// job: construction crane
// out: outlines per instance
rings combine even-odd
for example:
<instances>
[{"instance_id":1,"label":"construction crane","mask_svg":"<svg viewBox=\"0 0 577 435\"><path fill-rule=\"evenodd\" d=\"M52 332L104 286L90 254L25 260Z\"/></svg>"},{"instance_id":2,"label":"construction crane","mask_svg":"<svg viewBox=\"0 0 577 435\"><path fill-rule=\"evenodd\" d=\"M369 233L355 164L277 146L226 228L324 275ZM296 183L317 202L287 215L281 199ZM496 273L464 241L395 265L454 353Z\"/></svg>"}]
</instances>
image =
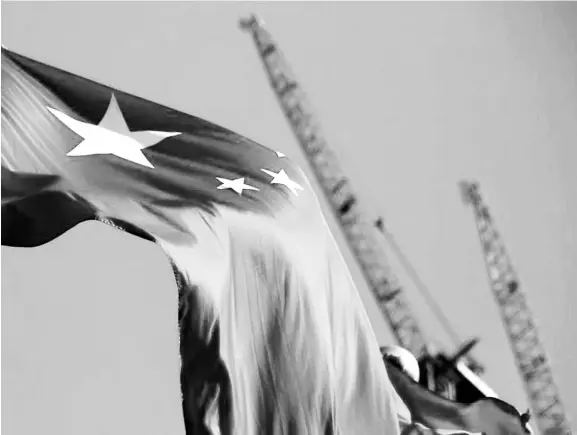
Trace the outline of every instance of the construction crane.
<instances>
[{"instance_id":1,"label":"construction crane","mask_svg":"<svg viewBox=\"0 0 577 435\"><path fill-rule=\"evenodd\" d=\"M524 294L519 283L518 277L507 252L500 234L496 228L487 206L483 200L477 183L462 181L459 186L465 202L473 207L477 227L491 287L500 309L502 318L511 344L518 368L521 374L539 430L542 435L571 435L570 424L559 394L548 359L540 339Z\"/></svg>"},{"instance_id":2,"label":"construction crane","mask_svg":"<svg viewBox=\"0 0 577 435\"><path fill-rule=\"evenodd\" d=\"M400 344L418 358L429 353L426 340L420 326L410 311L408 302L396 278L388 266L383 247L378 242L378 233L372 221L366 218L358 197L352 189L351 184L325 140L315 119L312 111L301 88L284 57L267 31L255 15L241 22L242 28L251 32L269 77L270 83L287 118L309 161L315 175L333 208L347 238L373 291L379 305Z\"/></svg>"},{"instance_id":3,"label":"construction crane","mask_svg":"<svg viewBox=\"0 0 577 435\"><path fill-rule=\"evenodd\" d=\"M249 18L241 21L241 28L251 33L273 89L282 108L306 156L315 175L335 213L337 218L376 299L378 306L389 324L398 343L417 357L425 369L425 373L448 372L448 362L455 363L451 358L441 364L433 356L423 332L411 310L397 279L388 265L383 244L379 242L379 233L374 220L368 219L349 181L323 136L304 93L282 53L261 21L254 15ZM450 398L454 396L454 384L447 382L447 376L443 383L439 377L424 376L424 382L427 387ZM461 349L470 350L471 346L467 342ZM457 351L457 357L463 356L463 352Z\"/></svg>"}]
</instances>

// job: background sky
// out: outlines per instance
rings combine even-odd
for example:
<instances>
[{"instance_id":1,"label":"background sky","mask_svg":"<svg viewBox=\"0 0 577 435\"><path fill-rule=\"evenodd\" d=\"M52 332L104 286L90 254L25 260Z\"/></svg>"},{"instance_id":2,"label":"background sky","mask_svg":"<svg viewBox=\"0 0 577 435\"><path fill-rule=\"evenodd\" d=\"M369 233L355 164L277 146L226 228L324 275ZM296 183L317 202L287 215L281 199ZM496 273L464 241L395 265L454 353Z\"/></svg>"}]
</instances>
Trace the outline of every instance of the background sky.
<instances>
[{"instance_id":1,"label":"background sky","mask_svg":"<svg viewBox=\"0 0 577 435\"><path fill-rule=\"evenodd\" d=\"M213 121L287 154L309 169L269 87L251 37L238 29L237 20L253 11L260 14L287 57L312 102L327 137L356 188L373 213L386 217L386 224L462 338L481 337L474 354L487 368L485 380L506 400L523 409L527 402L487 279L471 210L462 204L456 184L462 178L478 179L516 266L552 362L567 407L577 424L577 364L574 309L577 305L577 5L573 3L139 3L2 2L2 43L13 51L134 94ZM182 434L176 323L177 296L169 263L158 247L97 223L85 223L48 245L35 249L2 248L2 427L8 434ZM407 275L392 258L415 312L432 341L452 351L451 342ZM393 340L350 254L346 253L380 343Z\"/></svg>"}]
</instances>

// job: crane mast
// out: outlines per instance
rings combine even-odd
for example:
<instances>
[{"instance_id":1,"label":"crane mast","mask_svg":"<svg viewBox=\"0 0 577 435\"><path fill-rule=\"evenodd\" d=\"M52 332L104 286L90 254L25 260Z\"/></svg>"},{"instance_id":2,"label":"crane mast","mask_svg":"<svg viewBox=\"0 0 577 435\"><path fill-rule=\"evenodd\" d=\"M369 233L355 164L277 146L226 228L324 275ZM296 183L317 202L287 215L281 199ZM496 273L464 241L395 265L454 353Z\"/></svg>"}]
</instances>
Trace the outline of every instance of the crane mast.
<instances>
[{"instance_id":1,"label":"crane mast","mask_svg":"<svg viewBox=\"0 0 577 435\"><path fill-rule=\"evenodd\" d=\"M520 286L518 278L500 235L494 224L488 208L481 196L478 183L462 181L460 186L464 201L473 207L477 227L491 287L500 309L502 318L511 344L518 368L522 376L535 419L542 435L571 435L571 428L546 354L540 339L524 294Z\"/></svg>"},{"instance_id":2,"label":"crane mast","mask_svg":"<svg viewBox=\"0 0 577 435\"><path fill-rule=\"evenodd\" d=\"M359 201L352 188L351 184L325 140L315 119L302 89L296 79L283 55L262 23L254 15L247 19L241 21L241 27L251 33L268 76L271 85L286 116L303 150L343 229L344 234L356 257L375 297L380 309L386 318L399 344L419 358L428 354L427 343L416 319L411 312L403 291L388 264L382 244L378 243L379 237L373 221L366 218Z\"/></svg>"}]
</instances>

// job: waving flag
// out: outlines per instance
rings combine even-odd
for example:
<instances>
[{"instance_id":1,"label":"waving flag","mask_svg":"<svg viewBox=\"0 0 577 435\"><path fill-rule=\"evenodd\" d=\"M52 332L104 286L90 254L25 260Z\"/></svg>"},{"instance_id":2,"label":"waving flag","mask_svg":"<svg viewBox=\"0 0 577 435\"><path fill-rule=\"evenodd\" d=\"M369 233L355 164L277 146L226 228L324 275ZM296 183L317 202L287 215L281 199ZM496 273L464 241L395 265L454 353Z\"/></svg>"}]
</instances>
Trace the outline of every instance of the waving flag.
<instances>
[{"instance_id":1,"label":"waving flag","mask_svg":"<svg viewBox=\"0 0 577 435\"><path fill-rule=\"evenodd\" d=\"M187 435L210 434L215 424L222 435L290 434L394 435L399 433L393 391L362 303L303 172L283 155L216 125L2 49L2 244L15 247L32 247L50 242L81 222L92 218L158 244L166 253L173 266L180 297L179 317L183 410Z\"/></svg>"},{"instance_id":2,"label":"waving flag","mask_svg":"<svg viewBox=\"0 0 577 435\"><path fill-rule=\"evenodd\" d=\"M403 425L409 430L423 430L423 425L430 428L434 428L438 433L453 433L461 431L491 435L523 435L530 434L531 430L528 425L528 414L521 415L513 406L501 400L494 398L482 399L472 404L463 404L446 399L428 390L413 380L396 365L394 360L385 359L388 374L395 389L410 412L413 425Z\"/></svg>"}]
</instances>

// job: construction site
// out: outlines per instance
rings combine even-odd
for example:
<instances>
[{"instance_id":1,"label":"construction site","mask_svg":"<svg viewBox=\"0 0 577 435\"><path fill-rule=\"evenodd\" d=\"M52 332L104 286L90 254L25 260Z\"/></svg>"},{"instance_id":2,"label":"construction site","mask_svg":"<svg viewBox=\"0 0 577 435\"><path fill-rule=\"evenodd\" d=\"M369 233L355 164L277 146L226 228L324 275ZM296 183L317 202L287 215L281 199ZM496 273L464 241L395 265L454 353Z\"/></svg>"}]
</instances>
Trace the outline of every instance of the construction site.
<instances>
[{"instance_id":1,"label":"construction site","mask_svg":"<svg viewBox=\"0 0 577 435\"><path fill-rule=\"evenodd\" d=\"M332 146L332 136L340 134L325 127L323 110L316 110L317 104L325 108L339 100L339 94L330 103L322 102L323 91L310 92L293 69L293 54L298 60L296 69L309 72L307 81L314 84L313 66L307 65L306 59L323 57L323 36L318 43L306 38L309 54L297 53L285 48L277 41L274 25L267 18L266 13L246 14L233 30L238 33L234 53L229 60L222 60L222 65L232 64L235 72L218 70L218 79L226 82L227 74L239 76L229 86L240 89L245 81L247 90L238 90L248 99L256 86L262 93L253 108L243 112L242 102L231 104L222 115L223 121L241 113L234 128L244 129L242 118L251 118L252 126L247 123L246 132L255 135L258 122L254 119L266 114L273 121L269 128L273 131L288 127L293 133L285 142L294 143L293 154L288 156L301 163L316 184L316 191L323 201L323 208L331 217L331 225L338 233L338 241L356 271L355 279L367 288L369 296L364 300L370 315L379 316L378 320L371 319L383 351L395 351L395 346L405 349L416 359L418 366L414 368L411 377L425 388L444 398L465 404L472 404L486 397L502 398L517 407L521 414L529 409L531 431L541 435L571 435L576 428L575 413L566 397L574 397L575 385L570 385L569 377L558 373L556 358L551 357L550 347L555 346L553 333L544 334L541 329L546 321L538 317L548 296L536 299L532 296L549 292L555 310L566 309L559 317L570 318L571 306L564 306L563 297L550 288L538 288L534 282L527 286L524 271L533 272L526 261L522 262L525 269L518 266L516 253L533 250L531 228L523 223L524 236L516 236L516 247L511 249L507 230L517 224L514 218L501 225L508 215L507 205L511 195L498 198L499 186L488 177L489 169L468 175L464 169L449 188L447 182L434 185L446 201L440 204L434 199L415 197L406 199L408 210L429 212L434 217L439 233L428 236L428 245L418 257L419 242L411 242L409 250L404 246L409 227L419 225L419 219L428 219L415 213L408 217L402 238L389 224L388 212L374 199L380 197L380 204L390 204L386 196L404 189L418 195L419 186L394 186L366 193L365 188L372 183L377 184L386 179L383 174L366 175L364 169L351 170L352 165L346 158L355 153L354 137L339 137L340 151ZM194 100L194 92L186 98L182 96L182 86L192 68L161 90L150 90L140 85L144 97L153 99L168 95L164 102L188 111L189 100ZM467 288L455 288L450 277L460 273L447 267L459 257L469 268L461 273L461 284L482 275L486 281L475 286L476 292ZM419 157L410 150L403 155L403 162L425 160L422 166L435 166L448 155L433 150ZM496 160L507 160L513 178L516 172L515 159L521 158L517 148L498 155L495 150L486 153ZM371 168L382 166L382 171L412 171L410 167L395 169L387 165L402 165L402 160L375 162L378 157L366 155L363 160L373 160ZM502 397L501 390L509 388L503 378L522 388L525 402L515 403L512 396ZM158 52L158 62L182 62L201 42L193 39L188 55L183 51L174 57ZM368 114L366 123L379 124L372 132L389 128L386 121L395 116L383 114L382 118ZM447 290L438 288L440 279L431 284L425 276L433 276L432 268L443 269L438 276L447 276ZM393 153L398 144L389 144L374 135L374 148L385 149L379 156ZM481 325L486 314L494 334L500 334L501 344L494 345ZM482 152L462 151L461 161L490 160ZM91 71L89 64L71 57L69 68L80 73ZM531 202L531 186L519 194L526 209ZM398 210L402 200L398 200L390 207L395 209L397 227L403 212ZM454 230L454 238L467 238L469 244L445 241ZM538 253L541 263L550 262L546 246ZM363 117L362 108L348 106L349 115ZM118 79L119 87L131 87L128 71L123 81ZM537 156L525 169L527 174L541 162ZM419 130L419 126L408 122L400 131ZM499 361L504 360L507 376L495 376L501 369ZM434 123L443 125L452 123L439 114ZM210 56L223 57L222 53L208 54L208 48L201 63L206 63ZM577 42L574 31L571 52L577 57ZM220 44L216 32L210 35L214 48ZM283 33L283 43L291 39L287 24ZM575 248L575 239L567 240L566 252ZM565 269L575 270L570 253ZM374 56L375 46L372 42L365 56ZM463 308L459 301L479 298ZM168 271L162 271L164 281L173 278ZM114 82L114 74L97 79ZM564 343L570 341L574 333L565 333ZM3 249L3 254L11 261L33 261L13 259ZM82 49L77 58L89 59ZM396 92L394 83L389 86L392 97ZM566 187L565 196L571 195L573 187ZM427 255L431 264L423 273ZM486 366L487 354L492 356L490 367ZM455 305L448 306L445 301L455 299ZM516 379L509 377L514 365ZM121 237L103 233L98 237ZM65 67L66 54L62 54L60 58ZM336 126L336 115L328 123ZM143 60L137 67L143 67L149 60ZM443 211L445 204L450 204L450 211ZM496 96L493 104L497 107L500 101ZM424 67L416 60L415 69ZM14 41L21 30L14 30ZM489 306L492 314L482 313ZM182 38L176 34L166 40ZM343 96L342 107L349 105ZM206 108L206 114L210 115L213 108ZM14 307L24 302L12 301ZM467 315L474 319L467 325ZM420 230L415 227L416 241ZM384 324L387 332L378 330ZM277 134L286 136L287 129ZM38 47L37 54L47 48ZM223 85L223 93L227 93L227 85ZM460 251L452 250L453 246L459 246ZM567 349L573 356L576 349ZM497 384L490 379L499 379L501 383ZM450 218L442 217L455 211ZM355 180L365 180L361 186ZM16 265L5 269L17 270ZM178 11L166 15L180 15ZM215 8L211 15L218 16ZM293 32L299 33L298 24ZM524 238L528 243L518 243ZM113 284L100 282L101 286ZM216 92L214 87L207 94ZM147 255L156 256L151 250ZM263 133L263 141L269 138ZM483 189L487 183L491 189ZM193 20L201 21L200 15ZM86 42L89 52L91 43ZM536 201L534 208L541 207ZM407 109L398 105L400 111ZM486 178L478 177L479 172ZM398 110L390 108L391 113ZM514 216L522 217L520 212Z\"/></svg>"}]
</instances>

